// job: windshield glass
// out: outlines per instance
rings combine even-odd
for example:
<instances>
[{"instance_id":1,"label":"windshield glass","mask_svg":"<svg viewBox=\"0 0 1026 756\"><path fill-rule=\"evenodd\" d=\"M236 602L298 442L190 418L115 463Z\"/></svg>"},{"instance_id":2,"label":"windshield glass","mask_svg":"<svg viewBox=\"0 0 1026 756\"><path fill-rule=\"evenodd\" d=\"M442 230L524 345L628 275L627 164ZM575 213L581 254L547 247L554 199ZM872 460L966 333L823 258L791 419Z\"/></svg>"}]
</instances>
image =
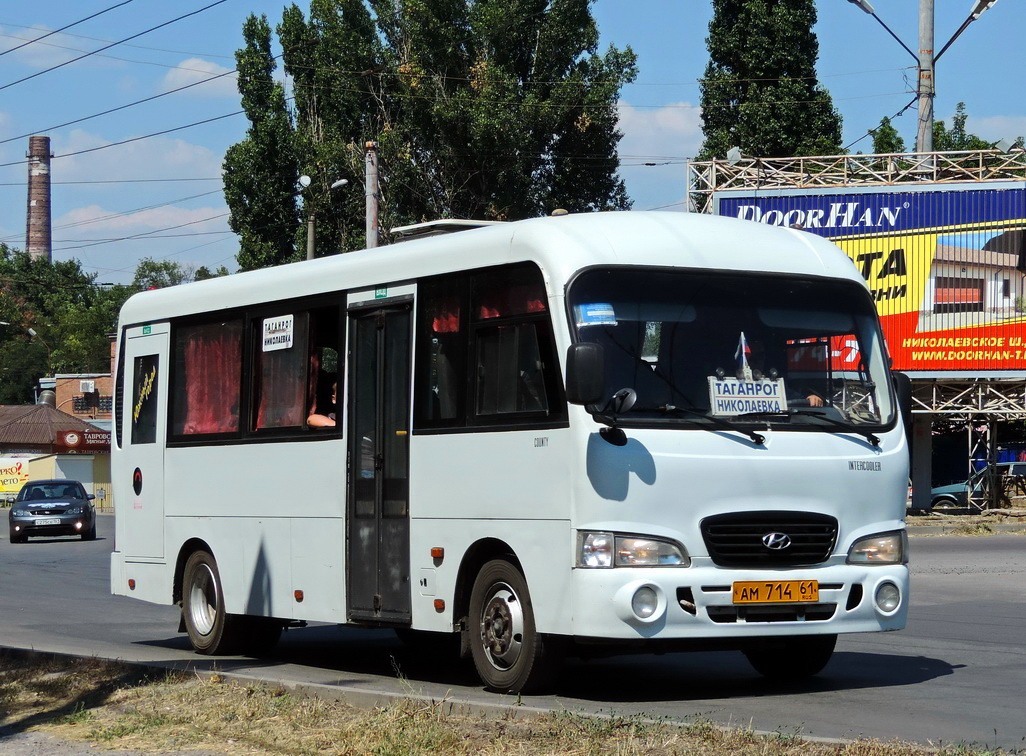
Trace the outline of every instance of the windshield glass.
<instances>
[{"instance_id":1,"label":"windshield glass","mask_svg":"<svg viewBox=\"0 0 1026 756\"><path fill-rule=\"evenodd\" d=\"M19 501L38 501L65 500L71 498L84 498L84 493L76 484L67 484L59 483L44 483L24 486L19 495Z\"/></svg>"},{"instance_id":2,"label":"windshield glass","mask_svg":"<svg viewBox=\"0 0 1026 756\"><path fill-rule=\"evenodd\" d=\"M635 404L618 419L625 424L660 422L690 423L716 420L828 431L878 426L892 422L894 408L884 343L869 294L855 282L787 277L769 274L629 269L593 269L578 276L569 291L570 312L578 340L603 346L605 397L630 387L638 394Z\"/></svg>"}]
</instances>

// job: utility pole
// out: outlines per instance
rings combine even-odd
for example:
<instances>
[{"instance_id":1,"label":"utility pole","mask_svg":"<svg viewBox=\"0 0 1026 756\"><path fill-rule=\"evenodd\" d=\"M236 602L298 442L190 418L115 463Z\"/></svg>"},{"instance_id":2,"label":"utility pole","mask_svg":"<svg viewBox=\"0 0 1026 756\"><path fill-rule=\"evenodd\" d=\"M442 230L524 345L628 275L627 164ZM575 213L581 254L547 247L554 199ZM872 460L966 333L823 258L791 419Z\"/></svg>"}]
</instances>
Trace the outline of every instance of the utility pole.
<instances>
[{"instance_id":1,"label":"utility pole","mask_svg":"<svg viewBox=\"0 0 1026 756\"><path fill-rule=\"evenodd\" d=\"M914 53L877 15L873 6L869 0L847 0L870 15L917 61L918 73L916 96L905 108L918 101L918 114L916 152L933 152L934 101L936 92L935 71L937 61L966 28L997 2L997 0L975 0L968 16L959 28L938 53L934 56L934 0L919 0L919 54Z\"/></svg>"},{"instance_id":2,"label":"utility pole","mask_svg":"<svg viewBox=\"0 0 1026 756\"><path fill-rule=\"evenodd\" d=\"M378 177L378 158L376 141L366 141L365 146L365 175L366 213L366 247L369 249L378 247L378 198L379 194Z\"/></svg>"},{"instance_id":3,"label":"utility pole","mask_svg":"<svg viewBox=\"0 0 1026 756\"><path fill-rule=\"evenodd\" d=\"M934 41L934 0L920 0L919 11L919 47L918 110L918 123L916 143L916 151L920 153L933 152L934 101L936 89L934 74L935 70Z\"/></svg>"}]
</instances>

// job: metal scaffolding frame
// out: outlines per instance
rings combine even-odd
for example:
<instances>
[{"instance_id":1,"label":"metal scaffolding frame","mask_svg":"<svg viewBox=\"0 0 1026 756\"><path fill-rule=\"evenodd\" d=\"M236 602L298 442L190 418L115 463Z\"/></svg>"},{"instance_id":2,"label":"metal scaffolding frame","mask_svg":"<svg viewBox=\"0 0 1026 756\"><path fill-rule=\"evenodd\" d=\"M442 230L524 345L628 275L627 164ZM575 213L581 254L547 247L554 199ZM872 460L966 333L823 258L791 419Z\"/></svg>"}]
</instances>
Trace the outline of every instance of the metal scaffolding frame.
<instances>
[{"instance_id":1,"label":"metal scaffolding frame","mask_svg":"<svg viewBox=\"0 0 1026 756\"><path fill-rule=\"evenodd\" d=\"M1006 379L946 379L912 380L913 413L964 416L967 422L975 416L984 415L998 419L1026 419L1026 376Z\"/></svg>"},{"instance_id":2,"label":"metal scaffolding frame","mask_svg":"<svg viewBox=\"0 0 1026 756\"><path fill-rule=\"evenodd\" d=\"M841 191L867 187L914 187L929 184L983 184L1026 180L1026 151L992 149L973 151L814 156L786 158L759 158L744 156L734 149L729 160L691 161L687 166L688 211L711 214L714 210L714 196L738 192L808 190ZM969 374L963 377L912 378L912 412L926 422L927 416L965 424L969 442L967 453L970 461L983 452L992 463L997 455L996 421L1026 419L1026 374L1002 376ZM997 505L1000 499L992 482L983 500L971 502L978 508Z\"/></svg>"},{"instance_id":3,"label":"metal scaffolding frame","mask_svg":"<svg viewBox=\"0 0 1026 756\"><path fill-rule=\"evenodd\" d=\"M821 188L833 190L856 187L912 185L926 183L944 184L977 182L982 183L1026 179L1026 151L990 149L973 151L842 155L783 158L760 158L744 156L736 160L692 161L687 166L687 182L689 211L712 214L713 193L734 190L805 189Z\"/></svg>"}]
</instances>

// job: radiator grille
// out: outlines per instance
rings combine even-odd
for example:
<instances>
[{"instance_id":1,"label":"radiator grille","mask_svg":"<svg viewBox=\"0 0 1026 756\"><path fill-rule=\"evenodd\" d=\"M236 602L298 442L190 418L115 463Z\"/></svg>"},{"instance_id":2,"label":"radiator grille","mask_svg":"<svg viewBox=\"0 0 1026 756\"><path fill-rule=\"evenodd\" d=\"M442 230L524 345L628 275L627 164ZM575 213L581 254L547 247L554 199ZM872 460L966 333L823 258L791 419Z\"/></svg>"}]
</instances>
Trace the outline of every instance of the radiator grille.
<instances>
[{"instance_id":1,"label":"radiator grille","mask_svg":"<svg viewBox=\"0 0 1026 756\"><path fill-rule=\"evenodd\" d=\"M716 565L731 567L768 566L801 566L822 563L832 552L837 536L837 522L835 518L823 514L794 512L749 512L712 516L701 521L701 532L710 556Z\"/></svg>"}]
</instances>

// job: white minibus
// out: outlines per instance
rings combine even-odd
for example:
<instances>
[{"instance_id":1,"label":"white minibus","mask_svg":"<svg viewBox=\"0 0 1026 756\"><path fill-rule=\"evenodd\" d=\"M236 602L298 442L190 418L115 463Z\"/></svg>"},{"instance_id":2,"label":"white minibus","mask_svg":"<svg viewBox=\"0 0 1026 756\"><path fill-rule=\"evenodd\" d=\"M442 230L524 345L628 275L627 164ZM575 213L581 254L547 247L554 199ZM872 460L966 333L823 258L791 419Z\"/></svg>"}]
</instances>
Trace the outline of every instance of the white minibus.
<instances>
[{"instance_id":1,"label":"white minibus","mask_svg":"<svg viewBox=\"0 0 1026 756\"><path fill-rule=\"evenodd\" d=\"M283 629L311 622L392 628L409 641L457 638L488 689L523 692L542 690L567 655L711 648L738 649L762 675L790 680L818 673L829 662L838 634L895 630L905 626L909 597L905 504L909 455L905 433L907 381L893 375L873 303L860 272L838 247L809 233L726 218L681 213L627 212L570 215L499 224L137 294L124 305L119 321L113 464L117 524L110 585L115 594L181 607L183 627L197 652L259 654L274 645Z\"/></svg>"}]
</instances>

